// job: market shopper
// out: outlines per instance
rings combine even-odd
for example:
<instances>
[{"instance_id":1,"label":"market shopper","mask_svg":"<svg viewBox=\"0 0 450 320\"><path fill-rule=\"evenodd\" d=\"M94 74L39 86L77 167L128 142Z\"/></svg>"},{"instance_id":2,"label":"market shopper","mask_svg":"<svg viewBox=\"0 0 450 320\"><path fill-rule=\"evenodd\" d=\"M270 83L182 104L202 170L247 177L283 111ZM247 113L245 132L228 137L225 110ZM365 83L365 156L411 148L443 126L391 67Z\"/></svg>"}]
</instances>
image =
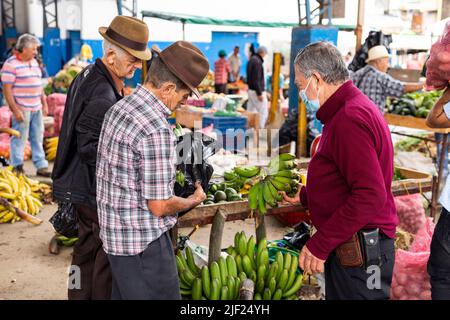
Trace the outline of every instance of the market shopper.
<instances>
[{"instance_id":1,"label":"market shopper","mask_svg":"<svg viewBox=\"0 0 450 320\"><path fill-rule=\"evenodd\" d=\"M439 200L442 206L442 210L437 224L434 231L430 249L430 255L428 263L427 270L430 276L432 300L450 300L450 176L448 176ZM436 103L429 114L426 122L429 127L436 128L450 128L450 87L447 88L441 97Z\"/></svg>"},{"instance_id":2,"label":"market shopper","mask_svg":"<svg viewBox=\"0 0 450 320\"><path fill-rule=\"evenodd\" d=\"M367 65L359 70L351 74L350 78L357 87L377 105L381 113L384 114L386 106L386 101L389 96L396 97L400 97L405 93L417 91L423 89L423 83L408 83L397 80L388 75L387 73L389 66L389 54L385 46L381 45L370 48L368 54Z\"/></svg>"},{"instance_id":3,"label":"market shopper","mask_svg":"<svg viewBox=\"0 0 450 320\"><path fill-rule=\"evenodd\" d=\"M106 114L100 137L97 171L97 193L100 227L100 235L111 266L113 277L112 299L148 299L153 300L166 299L171 300L180 299L179 284L173 247L169 232L177 221L177 213L193 208L202 202L206 197L201 185L197 183L195 193L187 198L174 196L174 189L176 157L176 138L166 118L188 98L192 92L199 96L195 88L201 83L210 68L206 58L197 47L188 42L178 41L159 53L158 57L153 58L144 84L138 86L134 93L115 104Z\"/></svg>"},{"instance_id":4,"label":"market shopper","mask_svg":"<svg viewBox=\"0 0 450 320\"><path fill-rule=\"evenodd\" d=\"M240 70L242 64L241 61L239 54L240 49L239 46L235 46L233 52L228 59L231 69L231 75L230 80L231 82L235 82L239 80Z\"/></svg>"},{"instance_id":5,"label":"market shopper","mask_svg":"<svg viewBox=\"0 0 450 320\"><path fill-rule=\"evenodd\" d=\"M99 32L103 38L103 57L87 67L75 78L68 91L56 158L52 175L54 196L57 201L74 203L78 222L79 239L74 247L72 265L80 267L81 283L81 288L69 288L68 293L69 299L111 299L111 273L107 257L102 248L102 243L99 236L99 227L97 211L95 174L96 170L97 152L101 128L105 112L123 97L124 79L132 78L136 69L141 68L142 61L151 59L151 53L147 46L149 32L146 24L140 20L131 17L117 16L112 21L109 27L100 27Z\"/></svg>"},{"instance_id":6,"label":"market shopper","mask_svg":"<svg viewBox=\"0 0 450 320\"><path fill-rule=\"evenodd\" d=\"M257 49L256 54L252 55L247 65L247 80L249 89L248 92L248 97L247 110L251 112L258 112L260 115L260 128L264 128L268 117L268 102L265 90L265 78L263 66L264 58L268 52L266 46L261 46Z\"/></svg>"},{"instance_id":7,"label":"market shopper","mask_svg":"<svg viewBox=\"0 0 450 320\"><path fill-rule=\"evenodd\" d=\"M324 125L319 146L309 165L306 186L301 186L296 198L290 198L285 195L285 201L292 203L301 203L309 208L313 224L317 230L306 244L299 257L299 265L305 272L316 273L325 271L326 290L326 299L389 299L395 255L394 250L394 239L398 220L391 188L393 173L393 146L388 126L374 103L358 90L348 78L348 73L340 52L332 44L325 42L317 42L307 46L299 52L295 60L295 83L305 104L318 107L317 117ZM361 257L355 260L362 245L372 245L370 239L363 241L351 241L355 235L363 235L362 231L373 240L372 253L380 249L379 254L367 255L373 262ZM370 288L373 270L369 273L367 268L375 268L378 272L376 277L380 288Z\"/></svg>"},{"instance_id":8,"label":"market shopper","mask_svg":"<svg viewBox=\"0 0 450 320\"><path fill-rule=\"evenodd\" d=\"M11 164L16 172L20 173L24 173L23 166L25 144L30 141L32 153L32 158L34 165L37 169L37 176L50 177L51 173L48 170L48 165L43 147L44 130L43 117L47 116L48 110L46 99L41 80L42 76L42 72L36 58L40 44L39 39L32 35L28 34L23 34L18 39L15 49L15 53L5 61L1 71L1 78L5 99L13 115L12 120L12 128L20 132L20 137L11 136Z\"/></svg>"},{"instance_id":9,"label":"market shopper","mask_svg":"<svg viewBox=\"0 0 450 320\"><path fill-rule=\"evenodd\" d=\"M231 71L231 67L226 59L226 54L225 50L220 50L218 54L219 55L219 59L215 61L214 68L215 88L215 92L219 94L223 93L224 94L228 93L227 92L226 88L228 80L228 77Z\"/></svg>"}]
</instances>

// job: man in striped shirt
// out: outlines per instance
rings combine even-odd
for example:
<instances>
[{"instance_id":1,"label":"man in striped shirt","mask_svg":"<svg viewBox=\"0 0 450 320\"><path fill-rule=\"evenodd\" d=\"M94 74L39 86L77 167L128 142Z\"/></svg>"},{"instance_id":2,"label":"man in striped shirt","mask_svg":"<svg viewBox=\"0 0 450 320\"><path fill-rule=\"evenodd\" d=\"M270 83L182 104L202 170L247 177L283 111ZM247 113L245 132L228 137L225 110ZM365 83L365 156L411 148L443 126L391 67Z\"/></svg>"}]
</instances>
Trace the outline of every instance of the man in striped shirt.
<instances>
[{"instance_id":1,"label":"man in striped shirt","mask_svg":"<svg viewBox=\"0 0 450 320\"><path fill-rule=\"evenodd\" d=\"M215 92L219 94L222 93L226 94L226 87L228 79L228 75L231 71L231 68L228 62L225 57L226 57L226 53L224 50L220 50L219 53L219 59L215 62L214 66L215 86Z\"/></svg>"},{"instance_id":2,"label":"man in striped shirt","mask_svg":"<svg viewBox=\"0 0 450 320\"><path fill-rule=\"evenodd\" d=\"M46 177L50 177L51 173L48 170L48 165L43 148L43 136L44 132L43 117L47 115L48 111L45 94L44 94L41 81L42 73L38 63L35 58L40 44L39 40L35 37L29 34L25 34L19 37L16 47L16 52L9 58L5 62L1 71L1 79L6 100L13 114L12 121L12 128L20 132L20 138L14 137L11 138L11 164L17 172L23 173L23 161L25 144L29 137L31 145L33 162L37 169L37 175Z\"/></svg>"}]
</instances>

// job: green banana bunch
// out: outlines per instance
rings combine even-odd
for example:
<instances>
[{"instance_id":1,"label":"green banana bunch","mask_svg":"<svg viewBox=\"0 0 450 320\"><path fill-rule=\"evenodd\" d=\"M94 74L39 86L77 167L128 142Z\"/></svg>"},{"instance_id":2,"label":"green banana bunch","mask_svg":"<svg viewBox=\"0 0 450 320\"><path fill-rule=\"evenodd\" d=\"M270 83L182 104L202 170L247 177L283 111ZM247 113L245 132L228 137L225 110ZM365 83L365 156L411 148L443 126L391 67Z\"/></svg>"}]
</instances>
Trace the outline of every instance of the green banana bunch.
<instances>
[{"instance_id":1,"label":"green banana bunch","mask_svg":"<svg viewBox=\"0 0 450 320\"><path fill-rule=\"evenodd\" d=\"M69 238L61 235L56 238L58 242L65 246L69 247L74 245L78 240L78 237Z\"/></svg>"},{"instance_id":2,"label":"green banana bunch","mask_svg":"<svg viewBox=\"0 0 450 320\"><path fill-rule=\"evenodd\" d=\"M248 166L246 167L235 167L233 170L235 173L241 177L246 178L252 178L256 176L260 173L260 168L256 166Z\"/></svg>"}]
</instances>

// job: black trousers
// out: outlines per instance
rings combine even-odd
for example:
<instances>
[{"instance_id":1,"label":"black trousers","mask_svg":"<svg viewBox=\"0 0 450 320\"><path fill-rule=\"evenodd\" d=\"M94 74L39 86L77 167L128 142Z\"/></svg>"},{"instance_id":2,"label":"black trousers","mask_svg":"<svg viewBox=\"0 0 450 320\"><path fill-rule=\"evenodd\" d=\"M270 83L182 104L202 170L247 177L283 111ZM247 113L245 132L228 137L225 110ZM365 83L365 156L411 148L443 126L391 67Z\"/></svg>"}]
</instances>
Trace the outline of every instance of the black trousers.
<instances>
[{"instance_id":1,"label":"black trousers","mask_svg":"<svg viewBox=\"0 0 450 320\"><path fill-rule=\"evenodd\" d=\"M443 208L438 222L435 228L430 249L430 257L428 263L427 270L430 276L432 299L435 300L450 300L450 213L444 208Z\"/></svg>"},{"instance_id":2,"label":"black trousers","mask_svg":"<svg viewBox=\"0 0 450 320\"><path fill-rule=\"evenodd\" d=\"M111 297L111 287L112 285L111 272L108 259L102 247L102 242L99 236L99 230L97 210L84 205L75 204L78 222L79 233L78 237L79 239L76 243L73 250L72 265L79 267L81 279L81 289L68 289L68 296L69 300L109 300Z\"/></svg>"},{"instance_id":3,"label":"black trousers","mask_svg":"<svg viewBox=\"0 0 450 320\"><path fill-rule=\"evenodd\" d=\"M227 92L226 93L226 88L227 84L215 84L215 93L219 94L222 93L226 94Z\"/></svg>"},{"instance_id":4,"label":"black trousers","mask_svg":"<svg viewBox=\"0 0 450 320\"><path fill-rule=\"evenodd\" d=\"M380 244L382 263L378 273L371 271L367 271L363 268L355 268L341 267L335 251L332 252L325 263L325 288L326 300L386 300L390 298L390 293L395 257L394 239L390 239L384 236L380 237ZM374 280L379 282L380 289L373 288Z\"/></svg>"},{"instance_id":5,"label":"black trousers","mask_svg":"<svg viewBox=\"0 0 450 320\"><path fill-rule=\"evenodd\" d=\"M113 276L112 299L115 300L180 300L181 298L179 287L179 282L172 242L169 231L162 234L160 238L150 243L146 249L140 254L131 256L117 256L108 254Z\"/></svg>"}]
</instances>

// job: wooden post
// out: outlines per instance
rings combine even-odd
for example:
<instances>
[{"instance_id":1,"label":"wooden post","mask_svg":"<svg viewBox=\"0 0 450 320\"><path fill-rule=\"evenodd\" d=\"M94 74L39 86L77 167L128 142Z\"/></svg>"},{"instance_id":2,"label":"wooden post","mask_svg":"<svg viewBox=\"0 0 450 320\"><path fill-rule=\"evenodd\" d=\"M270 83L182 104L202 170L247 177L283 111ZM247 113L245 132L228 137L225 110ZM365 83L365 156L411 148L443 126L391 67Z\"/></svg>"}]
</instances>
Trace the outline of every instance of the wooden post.
<instances>
[{"instance_id":1,"label":"wooden post","mask_svg":"<svg viewBox=\"0 0 450 320\"><path fill-rule=\"evenodd\" d=\"M259 212L256 212L255 215L256 243L259 243L261 239L266 238L267 238L266 234L266 230L265 223L264 215L260 215Z\"/></svg>"},{"instance_id":2,"label":"wooden post","mask_svg":"<svg viewBox=\"0 0 450 320\"><path fill-rule=\"evenodd\" d=\"M176 225L170 230L170 234L172 242L172 243L174 250L175 250L177 246L178 234L178 226ZM176 255L176 252L175 253Z\"/></svg>"},{"instance_id":3,"label":"wooden post","mask_svg":"<svg viewBox=\"0 0 450 320\"><path fill-rule=\"evenodd\" d=\"M239 291L239 300L253 300L254 290L254 283L253 281L249 279L245 279L241 284Z\"/></svg>"},{"instance_id":4,"label":"wooden post","mask_svg":"<svg viewBox=\"0 0 450 320\"><path fill-rule=\"evenodd\" d=\"M307 118L306 105L300 99L298 109L299 107L298 128L297 149L297 157L306 157L307 155Z\"/></svg>"},{"instance_id":5,"label":"wooden post","mask_svg":"<svg viewBox=\"0 0 450 320\"><path fill-rule=\"evenodd\" d=\"M227 213L220 207L215 214L211 229L210 236L209 250L208 265L215 261L218 261L221 253L221 249L223 230L225 222L227 217Z\"/></svg>"},{"instance_id":6,"label":"wooden post","mask_svg":"<svg viewBox=\"0 0 450 320\"><path fill-rule=\"evenodd\" d=\"M279 108L278 107L278 101L280 97L279 94L279 89L280 83L279 79L280 75L281 59L281 53L277 52L273 54L273 60L272 79L271 84L272 88L272 92L270 108L269 119L269 124L273 123L273 121L274 121Z\"/></svg>"},{"instance_id":7,"label":"wooden post","mask_svg":"<svg viewBox=\"0 0 450 320\"><path fill-rule=\"evenodd\" d=\"M437 180L438 180L437 176L433 176L432 181L432 185L431 190L432 188L431 201L430 212L430 216L433 220L435 219L437 203L437 187L436 189L437 184Z\"/></svg>"},{"instance_id":8,"label":"wooden post","mask_svg":"<svg viewBox=\"0 0 450 320\"><path fill-rule=\"evenodd\" d=\"M359 0L358 3L358 10L357 25L355 30L356 38L356 44L355 48L356 52L361 48L362 44L362 34L364 21L365 5L365 0Z\"/></svg>"}]
</instances>

